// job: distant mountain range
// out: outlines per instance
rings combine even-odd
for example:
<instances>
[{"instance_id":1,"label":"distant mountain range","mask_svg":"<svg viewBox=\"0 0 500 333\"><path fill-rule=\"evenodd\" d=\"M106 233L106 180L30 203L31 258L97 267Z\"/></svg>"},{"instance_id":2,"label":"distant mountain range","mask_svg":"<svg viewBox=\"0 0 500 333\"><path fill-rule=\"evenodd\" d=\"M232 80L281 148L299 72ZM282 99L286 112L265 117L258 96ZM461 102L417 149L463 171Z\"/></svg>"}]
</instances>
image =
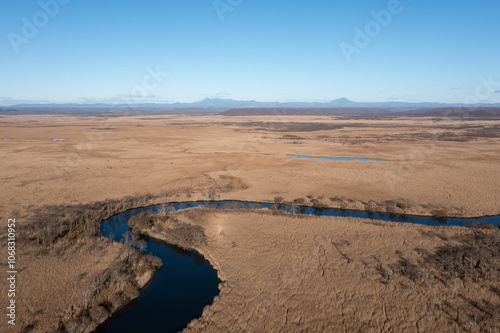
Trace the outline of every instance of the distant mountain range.
<instances>
[{"instance_id":1,"label":"distant mountain range","mask_svg":"<svg viewBox=\"0 0 500 333\"><path fill-rule=\"evenodd\" d=\"M105 103L93 103L85 104L71 103L23 104L12 105L3 107L3 112L7 108L76 108L80 109L89 108L122 109L143 109L147 110L166 109L215 109L218 111L222 111L233 108L335 108L339 107L346 108L382 108L405 109L419 109L432 108L455 107L500 107L500 103L482 103L473 105L427 102L416 103L391 101L387 102L355 102L345 98L341 98L327 102L261 102L253 100L247 101L241 101L229 99L219 99L207 98L201 101L190 103L145 103L133 104L119 103L115 104Z\"/></svg>"}]
</instances>

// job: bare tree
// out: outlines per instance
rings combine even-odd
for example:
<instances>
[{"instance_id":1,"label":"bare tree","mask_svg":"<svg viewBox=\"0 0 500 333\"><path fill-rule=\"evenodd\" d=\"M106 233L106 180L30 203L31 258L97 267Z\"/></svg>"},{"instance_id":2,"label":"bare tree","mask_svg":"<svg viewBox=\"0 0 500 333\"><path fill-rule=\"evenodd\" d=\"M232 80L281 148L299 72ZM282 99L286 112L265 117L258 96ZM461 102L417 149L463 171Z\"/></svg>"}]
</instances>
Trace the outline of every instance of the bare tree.
<instances>
[{"instance_id":1,"label":"bare tree","mask_svg":"<svg viewBox=\"0 0 500 333\"><path fill-rule=\"evenodd\" d=\"M123 236L122 240L123 244L126 246L132 246L133 241L135 240L135 236L129 231L127 231L121 235Z\"/></svg>"},{"instance_id":2,"label":"bare tree","mask_svg":"<svg viewBox=\"0 0 500 333\"><path fill-rule=\"evenodd\" d=\"M284 198L280 196L276 196L275 198L274 196L274 202L272 208L274 210L278 210L280 206L280 205L284 200Z\"/></svg>"},{"instance_id":3,"label":"bare tree","mask_svg":"<svg viewBox=\"0 0 500 333\"><path fill-rule=\"evenodd\" d=\"M90 290L85 290L84 294L83 305L84 309L87 309L91 303L92 302L93 294Z\"/></svg>"},{"instance_id":4,"label":"bare tree","mask_svg":"<svg viewBox=\"0 0 500 333\"><path fill-rule=\"evenodd\" d=\"M65 331L68 333L74 333L78 332L81 322L79 319L74 318L65 323Z\"/></svg>"},{"instance_id":5,"label":"bare tree","mask_svg":"<svg viewBox=\"0 0 500 333\"><path fill-rule=\"evenodd\" d=\"M294 201L292 201L287 204L290 209L290 213L291 211L292 215L295 215L298 211L298 204Z\"/></svg>"},{"instance_id":6,"label":"bare tree","mask_svg":"<svg viewBox=\"0 0 500 333\"><path fill-rule=\"evenodd\" d=\"M107 311L104 307L99 305L94 307L89 310L89 314L91 318L95 321L99 321L107 312Z\"/></svg>"},{"instance_id":7,"label":"bare tree","mask_svg":"<svg viewBox=\"0 0 500 333\"><path fill-rule=\"evenodd\" d=\"M147 247L147 242L143 240L138 240L136 243L137 247L141 253L146 251Z\"/></svg>"},{"instance_id":8,"label":"bare tree","mask_svg":"<svg viewBox=\"0 0 500 333\"><path fill-rule=\"evenodd\" d=\"M208 191L208 195L209 199L214 200L218 197L220 197L220 195L216 188L215 187L211 187Z\"/></svg>"},{"instance_id":9,"label":"bare tree","mask_svg":"<svg viewBox=\"0 0 500 333\"><path fill-rule=\"evenodd\" d=\"M112 277L115 283L117 284L121 291L123 291L124 285L127 283L128 279L127 275L118 268L112 271Z\"/></svg>"},{"instance_id":10,"label":"bare tree","mask_svg":"<svg viewBox=\"0 0 500 333\"><path fill-rule=\"evenodd\" d=\"M160 206L159 213L160 214L164 216L168 215L167 214L167 207L169 207L165 204L163 204Z\"/></svg>"}]
</instances>

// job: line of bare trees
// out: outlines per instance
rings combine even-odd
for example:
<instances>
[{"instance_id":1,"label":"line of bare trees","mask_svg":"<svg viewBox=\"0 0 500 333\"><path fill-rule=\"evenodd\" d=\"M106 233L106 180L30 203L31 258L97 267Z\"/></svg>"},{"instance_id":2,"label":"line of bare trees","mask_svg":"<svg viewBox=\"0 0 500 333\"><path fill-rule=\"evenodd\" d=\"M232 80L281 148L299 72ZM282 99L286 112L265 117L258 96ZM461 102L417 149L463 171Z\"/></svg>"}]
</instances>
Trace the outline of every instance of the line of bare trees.
<instances>
[{"instance_id":1,"label":"line of bare trees","mask_svg":"<svg viewBox=\"0 0 500 333\"><path fill-rule=\"evenodd\" d=\"M106 270L91 277L89 289L85 290L83 298L81 302L74 306L69 319L60 322L58 332L74 333L79 332L93 330L97 324L101 322L111 314L111 313L139 295L139 290L141 287L138 283L138 278L149 271L158 269L162 264L160 259L150 255L145 255L141 254L136 251L125 251L120 260L111 267ZM133 239L128 234L125 242L130 248L133 244Z\"/></svg>"},{"instance_id":2,"label":"line of bare trees","mask_svg":"<svg viewBox=\"0 0 500 333\"><path fill-rule=\"evenodd\" d=\"M157 195L148 194L136 197L127 196L121 199L109 199L104 201L77 205L54 205L37 208L31 211L31 215L24 227L27 235L39 245L45 246L54 243L63 238L71 240L75 239L79 237L93 238L99 235L99 230L100 224L103 220L128 209L156 204L167 201L172 196L172 192L165 192Z\"/></svg>"}]
</instances>

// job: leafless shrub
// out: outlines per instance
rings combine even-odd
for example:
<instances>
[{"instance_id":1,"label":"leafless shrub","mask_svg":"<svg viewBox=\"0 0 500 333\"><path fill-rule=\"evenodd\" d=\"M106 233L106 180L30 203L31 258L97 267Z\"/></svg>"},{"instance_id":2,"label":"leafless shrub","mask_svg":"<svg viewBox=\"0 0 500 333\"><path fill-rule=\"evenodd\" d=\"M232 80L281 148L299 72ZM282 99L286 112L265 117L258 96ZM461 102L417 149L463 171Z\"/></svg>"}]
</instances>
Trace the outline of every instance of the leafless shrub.
<instances>
[{"instance_id":1,"label":"leafless shrub","mask_svg":"<svg viewBox=\"0 0 500 333\"><path fill-rule=\"evenodd\" d=\"M90 304L91 304L94 297L94 295L93 291L89 289L84 291L83 306L83 308L88 308Z\"/></svg>"},{"instance_id":2,"label":"leafless shrub","mask_svg":"<svg viewBox=\"0 0 500 333\"><path fill-rule=\"evenodd\" d=\"M337 196L333 197L332 198L331 196L330 201L335 202L340 202L341 200L342 199Z\"/></svg>"},{"instance_id":3,"label":"leafless shrub","mask_svg":"<svg viewBox=\"0 0 500 333\"><path fill-rule=\"evenodd\" d=\"M30 332L35 328L36 322L35 317L36 313L34 313L30 312L28 315L26 324L21 330L22 333L26 333Z\"/></svg>"},{"instance_id":4,"label":"leafless shrub","mask_svg":"<svg viewBox=\"0 0 500 333\"><path fill-rule=\"evenodd\" d=\"M69 321L65 323L64 328L65 332L68 333L78 333L80 330L80 326L82 323L80 318L73 318L75 319L70 319Z\"/></svg>"},{"instance_id":5,"label":"leafless shrub","mask_svg":"<svg viewBox=\"0 0 500 333\"><path fill-rule=\"evenodd\" d=\"M155 269L155 270L160 268L163 264L161 258L153 256L154 255L146 255L143 257L145 260L145 262L149 265L147 266Z\"/></svg>"},{"instance_id":6,"label":"leafless shrub","mask_svg":"<svg viewBox=\"0 0 500 333\"><path fill-rule=\"evenodd\" d=\"M162 224L161 233L165 237L167 242L174 244L186 249L191 249L198 246L206 244L206 236L203 227L201 226L178 222L174 216L166 220L167 224ZM205 210L202 208L194 208L181 212L184 216L191 220L199 222L205 219ZM148 215L147 218L155 221L155 215ZM149 229L153 226L142 224L140 225ZM138 229L137 232L139 233L146 229L139 229ZM154 226L158 226L157 222Z\"/></svg>"},{"instance_id":7,"label":"leafless shrub","mask_svg":"<svg viewBox=\"0 0 500 333\"><path fill-rule=\"evenodd\" d=\"M312 198L311 203L314 205L312 206L318 207L322 207L323 205L323 203L321 199L317 198L313 199Z\"/></svg>"},{"instance_id":8,"label":"leafless shrub","mask_svg":"<svg viewBox=\"0 0 500 333\"><path fill-rule=\"evenodd\" d=\"M104 318L108 316L109 312L105 307L101 305L97 305L89 309L89 315L91 319L95 322L99 322L102 318Z\"/></svg>"},{"instance_id":9,"label":"leafless shrub","mask_svg":"<svg viewBox=\"0 0 500 333\"><path fill-rule=\"evenodd\" d=\"M414 212L418 207L434 213L436 217L444 217L450 215L450 211L442 207L432 204L420 205L413 201L402 198L395 200L387 200L379 202L372 200L366 202L362 200L352 199L348 199L345 197L334 196L329 198L330 201L333 207L345 210L359 207L360 205L364 206L364 209L369 212L385 212L393 214ZM325 203L320 196L317 198L311 198L311 202L316 206L320 207L325 206ZM455 208L457 212L461 209Z\"/></svg>"},{"instance_id":10,"label":"leafless shrub","mask_svg":"<svg viewBox=\"0 0 500 333\"><path fill-rule=\"evenodd\" d=\"M387 282L392 279L392 274L391 270L387 267L382 265L380 265L377 269L381 275L383 279Z\"/></svg>"},{"instance_id":11,"label":"leafless shrub","mask_svg":"<svg viewBox=\"0 0 500 333\"><path fill-rule=\"evenodd\" d=\"M403 259L405 258L401 259L398 266L400 274L407 277L415 283L420 283L424 281L427 275L422 266L423 265L415 264L412 260L408 259Z\"/></svg>"},{"instance_id":12,"label":"leafless shrub","mask_svg":"<svg viewBox=\"0 0 500 333\"><path fill-rule=\"evenodd\" d=\"M420 248L416 248L415 251L419 254L421 255L428 254L428 251L426 249Z\"/></svg>"},{"instance_id":13,"label":"leafless shrub","mask_svg":"<svg viewBox=\"0 0 500 333\"><path fill-rule=\"evenodd\" d=\"M61 205L45 206L33 209L31 215L23 226L23 234L27 235L38 244L45 246L56 242L63 239L75 240L79 238L94 238L99 236L99 228L101 221L127 209L152 204L156 202L160 199L166 197L166 192L158 195L147 194L139 197L125 197L120 200L111 199L100 202L76 205Z\"/></svg>"},{"instance_id":14,"label":"leafless shrub","mask_svg":"<svg viewBox=\"0 0 500 333\"><path fill-rule=\"evenodd\" d=\"M128 231L127 231L123 233L122 236L121 242L126 246L128 247L132 246L134 241L135 241L136 237L132 232Z\"/></svg>"},{"instance_id":15,"label":"leafless shrub","mask_svg":"<svg viewBox=\"0 0 500 333\"><path fill-rule=\"evenodd\" d=\"M387 200L383 202L383 204L385 207L385 211L389 213L397 213L398 211L398 209L397 202L396 202L392 200Z\"/></svg>"},{"instance_id":16,"label":"leafless shrub","mask_svg":"<svg viewBox=\"0 0 500 333\"><path fill-rule=\"evenodd\" d=\"M297 198L293 200L294 203L298 205L302 205L305 204L305 199L303 198Z\"/></svg>"},{"instance_id":17,"label":"leafless shrub","mask_svg":"<svg viewBox=\"0 0 500 333\"><path fill-rule=\"evenodd\" d=\"M147 229L151 228L154 224L154 220L156 216L162 217L166 217L165 213L155 214L151 211L146 211L130 218L128 222L131 229L134 234L139 234L140 230Z\"/></svg>"},{"instance_id":18,"label":"leafless shrub","mask_svg":"<svg viewBox=\"0 0 500 333\"><path fill-rule=\"evenodd\" d=\"M500 232L483 232L479 230L473 233L454 237L454 239L458 244L449 243L443 246L439 247L432 253L418 249L415 250L423 256L423 261L415 263L407 259L402 258L398 264L396 269L400 274L408 277L415 282L422 282L432 277L438 278L451 287L455 279L484 283L497 283L500 277ZM431 236L439 236L437 233L433 232ZM442 240L448 240L444 236Z\"/></svg>"},{"instance_id":19,"label":"leafless shrub","mask_svg":"<svg viewBox=\"0 0 500 333\"><path fill-rule=\"evenodd\" d=\"M216 187L212 187L207 190L207 194L209 199L214 200L217 198L220 198L220 193Z\"/></svg>"},{"instance_id":20,"label":"leafless shrub","mask_svg":"<svg viewBox=\"0 0 500 333\"><path fill-rule=\"evenodd\" d=\"M463 280L471 278L475 281L491 277L491 273L500 274L498 266L498 257L500 253L498 241L496 247L492 246L485 247L484 244L477 244L473 246L466 244L459 246L449 246L439 248L435 254L428 257L434 267L444 272L449 276L454 276Z\"/></svg>"},{"instance_id":21,"label":"leafless shrub","mask_svg":"<svg viewBox=\"0 0 500 333\"><path fill-rule=\"evenodd\" d=\"M142 253L146 251L147 247L147 242L141 239L140 239L136 241L136 245L138 250Z\"/></svg>"},{"instance_id":22,"label":"leafless shrub","mask_svg":"<svg viewBox=\"0 0 500 333\"><path fill-rule=\"evenodd\" d=\"M431 214L435 217L445 217L449 215L448 210L444 208L439 208L431 211Z\"/></svg>"},{"instance_id":23,"label":"leafless shrub","mask_svg":"<svg viewBox=\"0 0 500 333\"><path fill-rule=\"evenodd\" d=\"M466 227L478 229L488 229L490 230L498 228L493 224L488 222L476 221L472 221L467 223L466 222L465 227Z\"/></svg>"},{"instance_id":24,"label":"leafless shrub","mask_svg":"<svg viewBox=\"0 0 500 333\"><path fill-rule=\"evenodd\" d=\"M338 250L340 250L341 249L343 245L342 243L335 242L331 244L337 249Z\"/></svg>"},{"instance_id":25,"label":"leafless shrub","mask_svg":"<svg viewBox=\"0 0 500 333\"><path fill-rule=\"evenodd\" d=\"M159 212L159 214L166 216L167 215L167 211L168 207L166 204L162 204L160 207Z\"/></svg>"},{"instance_id":26,"label":"leafless shrub","mask_svg":"<svg viewBox=\"0 0 500 333\"><path fill-rule=\"evenodd\" d=\"M137 288L131 284L126 284L124 288L123 289L123 295L128 299L134 299L138 297L139 296L139 292L138 288Z\"/></svg>"},{"instance_id":27,"label":"leafless shrub","mask_svg":"<svg viewBox=\"0 0 500 333\"><path fill-rule=\"evenodd\" d=\"M76 310L69 315L73 316L61 326L65 332L82 332L88 328L94 322L98 322L109 315L111 309L115 309L123 305L127 300L138 296L137 278L142 275L148 270L155 270L161 266L161 259L148 255L143 255L135 251L135 255L131 256L127 259L122 258L111 267L105 271L92 277L89 289L85 291L82 302L73 309Z\"/></svg>"},{"instance_id":28,"label":"leafless shrub","mask_svg":"<svg viewBox=\"0 0 500 333\"><path fill-rule=\"evenodd\" d=\"M287 205L290 209L290 211L292 214L293 215L297 213L298 212L299 204L297 204L295 200L294 201L288 202Z\"/></svg>"},{"instance_id":29,"label":"leafless shrub","mask_svg":"<svg viewBox=\"0 0 500 333\"><path fill-rule=\"evenodd\" d=\"M275 212L276 211L280 208L280 205L284 202L284 198L280 196L275 196L277 197L274 197L272 208Z\"/></svg>"},{"instance_id":30,"label":"leafless shrub","mask_svg":"<svg viewBox=\"0 0 500 333\"><path fill-rule=\"evenodd\" d=\"M116 267L112 272L111 281L118 286L122 292L125 285L129 280L129 278L125 271L118 267Z\"/></svg>"},{"instance_id":31,"label":"leafless shrub","mask_svg":"<svg viewBox=\"0 0 500 333\"><path fill-rule=\"evenodd\" d=\"M351 263L353 262L353 258L352 258L351 254L347 253L342 253L342 254L347 261L347 263Z\"/></svg>"},{"instance_id":32,"label":"leafless shrub","mask_svg":"<svg viewBox=\"0 0 500 333\"><path fill-rule=\"evenodd\" d=\"M396 207L404 211L411 209L415 207L416 203L410 200L409 200L401 198L395 201L397 206Z\"/></svg>"},{"instance_id":33,"label":"leafless shrub","mask_svg":"<svg viewBox=\"0 0 500 333\"><path fill-rule=\"evenodd\" d=\"M104 287L106 282L106 278L105 274L101 272L97 274L91 278L91 287L97 292L95 293L100 293L100 292Z\"/></svg>"},{"instance_id":34,"label":"leafless shrub","mask_svg":"<svg viewBox=\"0 0 500 333\"><path fill-rule=\"evenodd\" d=\"M342 251L343 244L344 245L350 246L352 244L348 241L344 241L342 242L332 242L332 244L338 251L347 261L347 263L351 263L353 262L353 258L352 257L349 253Z\"/></svg>"},{"instance_id":35,"label":"leafless shrub","mask_svg":"<svg viewBox=\"0 0 500 333\"><path fill-rule=\"evenodd\" d=\"M174 227L167 230L166 233L168 235L167 240L184 248L189 249L205 244L206 244L206 237L203 228L200 226L191 225L187 224L179 224Z\"/></svg>"}]
</instances>

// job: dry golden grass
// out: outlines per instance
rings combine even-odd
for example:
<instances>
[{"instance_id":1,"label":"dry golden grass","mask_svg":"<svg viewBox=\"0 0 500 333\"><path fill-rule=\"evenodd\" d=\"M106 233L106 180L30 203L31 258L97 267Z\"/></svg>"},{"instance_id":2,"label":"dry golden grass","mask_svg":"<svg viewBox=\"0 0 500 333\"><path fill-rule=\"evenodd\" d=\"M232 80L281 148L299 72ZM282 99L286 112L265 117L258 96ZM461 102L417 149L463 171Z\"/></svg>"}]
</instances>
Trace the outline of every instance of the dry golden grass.
<instances>
[{"instance_id":1,"label":"dry golden grass","mask_svg":"<svg viewBox=\"0 0 500 333\"><path fill-rule=\"evenodd\" d=\"M484 276L469 275L461 278L460 270L442 271L436 257L451 265L450 254L468 247L464 244L464 239L475 240L477 248L488 253L497 253L500 239L498 231L480 231L455 227L431 227L385 222L367 224L365 220L352 218L274 215L269 212L227 211L223 212L210 210L194 214L198 207L177 215L181 222L204 226L208 244L195 247L215 266L222 281L221 292L211 307L206 308L202 317L192 322L187 332L234 332L239 331L310 332L471 332L496 332L500 325L500 287L498 257L489 257L480 270L471 268L471 272L484 272ZM154 228L150 235L163 239L163 233Z\"/></svg>"},{"instance_id":2,"label":"dry golden grass","mask_svg":"<svg viewBox=\"0 0 500 333\"><path fill-rule=\"evenodd\" d=\"M186 192L199 185L206 187L207 177L233 177L241 182L236 191L221 193L221 197L255 201L270 200L279 194L288 200L309 195L380 201L404 198L423 204L435 204L453 210L455 206L463 210L464 215L498 214L500 198L499 138L478 137L468 142L440 141L441 134L456 129L457 133L465 132L459 126L478 126L489 127L498 125L499 121L439 121L420 119L372 120L336 120L329 117L238 117L169 115L160 117L89 118L47 116L3 117L0 127L3 137L11 137L12 141L0 141L0 166L2 170L2 194L0 202L4 222L7 213L31 205L81 203L144 193L158 193L165 190L178 189L179 198L185 199ZM237 125L257 121L324 123L349 126L344 128L309 132L277 132ZM374 162L311 160L290 158L287 154L338 157L384 158L387 162ZM281 139L285 135L298 135L304 144L288 144L296 140ZM54 142L49 139L60 137L67 141ZM431 135L425 138L418 136L422 131Z\"/></svg>"},{"instance_id":3,"label":"dry golden grass","mask_svg":"<svg viewBox=\"0 0 500 333\"><path fill-rule=\"evenodd\" d=\"M85 305L85 295L91 288L91 282L92 278L110 267L119 260L120 256L123 252L123 246L103 241L97 243L93 242L79 242L76 246L66 247L62 245L55 246L35 254L36 248L29 248L29 252L23 249L19 253L18 296L16 297L18 304L18 315L16 327L19 330L31 323L34 327L36 332L50 332L55 330L61 322L68 320L72 314L78 313Z\"/></svg>"},{"instance_id":4,"label":"dry golden grass","mask_svg":"<svg viewBox=\"0 0 500 333\"><path fill-rule=\"evenodd\" d=\"M242 117L167 115L159 117L142 116L105 118L93 117L42 116L2 116L0 124L1 138L13 138L9 141L0 140L0 176L2 186L0 192L0 227L5 228L8 218L15 218L19 226L28 221L30 212L45 205L79 204L147 193L171 192L170 201L198 200L212 198L272 202L278 195L287 201L312 195L315 199L323 197L323 202L335 196L351 199L354 207L364 208L361 202L396 200L400 198L414 202L420 206L429 204L468 216L495 215L500 214L500 150L499 139L490 132L500 121L438 121L423 118L374 120L336 119L322 116ZM88 253L85 258L68 254L68 262L61 263L49 254L40 253L38 248L21 248L20 265L26 268L19 273L20 320L26 323L29 313L44 309L43 316L36 317L44 331L57 327L58 321L81 298L86 280L76 278L86 270L90 273L104 270L113 264L113 247ZM338 157L382 158L388 162L329 161L290 158L286 154ZM392 235L381 234L370 243L378 251ZM271 237L272 233L262 239L248 239L256 244L272 244L282 241ZM403 227L408 240L415 236L415 229ZM70 263L78 259L82 267L70 272ZM305 224L296 232L308 235L309 225ZM310 295L326 296L320 290L310 289ZM352 235L351 242L361 242L361 227L358 236ZM295 317L280 317L288 322L305 320ZM361 307L364 303L353 297L351 309L357 304ZM361 223L367 231L380 226ZM313 124L328 124L320 130L306 131L317 128ZM227 291L236 298L239 291L235 288ZM234 320L244 325L246 316L242 316ZM43 302L56 302L57 306L45 307ZM68 286L73 290L61 292L60 286ZM65 138L67 141L53 142L52 138ZM5 284L0 284L0 293L5 294ZM373 318L381 315L378 307ZM0 301L0 305L6 305L4 296ZM0 251L6 253L3 241ZM296 263L287 259L282 263Z\"/></svg>"}]
</instances>

